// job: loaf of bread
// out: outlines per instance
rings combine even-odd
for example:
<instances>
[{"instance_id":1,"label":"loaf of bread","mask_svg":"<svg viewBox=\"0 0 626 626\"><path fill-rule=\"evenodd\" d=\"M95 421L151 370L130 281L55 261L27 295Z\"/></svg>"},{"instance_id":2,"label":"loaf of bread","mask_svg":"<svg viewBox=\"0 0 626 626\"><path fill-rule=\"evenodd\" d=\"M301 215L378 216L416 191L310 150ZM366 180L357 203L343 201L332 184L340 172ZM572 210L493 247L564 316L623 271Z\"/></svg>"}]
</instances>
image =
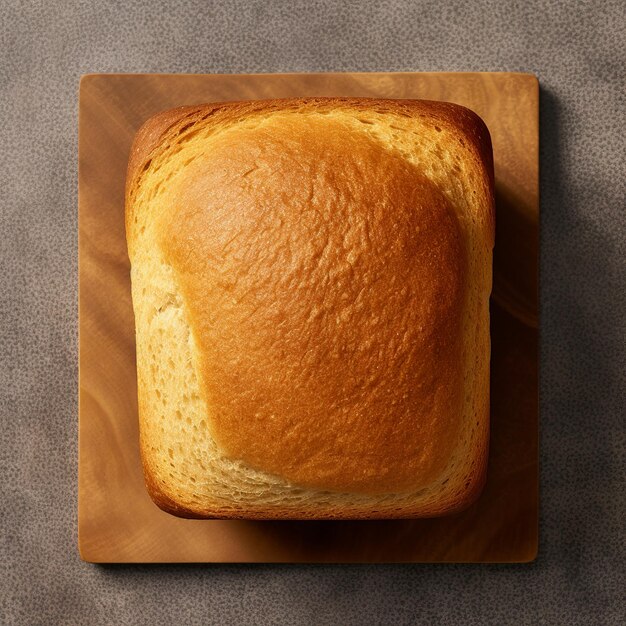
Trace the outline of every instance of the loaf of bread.
<instances>
[{"instance_id":1,"label":"loaf of bread","mask_svg":"<svg viewBox=\"0 0 626 626\"><path fill-rule=\"evenodd\" d=\"M428 101L313 98L212 104L174 109L151 118L138 133L131 151L126 190L126 224L135 317L141 454L148 492L159 507L178 516L199 518L324 519L410 518L442 515L467 507L479 494L485 479L489 426L489 303L494 232L493 169L489 132L477 115L458 105Z\"/></svg>"}]
</instances>

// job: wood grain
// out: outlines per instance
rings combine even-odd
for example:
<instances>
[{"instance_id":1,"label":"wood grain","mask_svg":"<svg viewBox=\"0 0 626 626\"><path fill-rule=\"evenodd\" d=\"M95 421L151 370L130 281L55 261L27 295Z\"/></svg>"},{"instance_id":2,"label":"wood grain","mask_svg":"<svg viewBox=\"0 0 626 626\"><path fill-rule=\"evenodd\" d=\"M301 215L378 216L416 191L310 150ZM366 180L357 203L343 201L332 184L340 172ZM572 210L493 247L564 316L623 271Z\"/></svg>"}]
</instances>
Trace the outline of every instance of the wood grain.
<instances>
[{"instance_id":1,"label":"wood grain","mask_svg":"<svg viewBox=\"0 0 626 626\"><path fill-rule=\"evenodd\" d=\"M89 75L81 80L79 122L79 366L79 548L82 559L95 562L522 562L535 558L538 538L537 269L538 239L538 83L532 75L500 73L217 75ZM129 265L125 243L123 193L128 153L134 133L153 113L176 106L203 102L298 96L359 96L447 100L470 107L486 121L492 135L496 173L497 223L492 310L492 359L491 440L488 482L478 503L459 515L429 520L352 522L266 522L181 520L163 512L151 502L144 487L138 445L134 328L130 296Z\"/></svg>"}]
</instances>

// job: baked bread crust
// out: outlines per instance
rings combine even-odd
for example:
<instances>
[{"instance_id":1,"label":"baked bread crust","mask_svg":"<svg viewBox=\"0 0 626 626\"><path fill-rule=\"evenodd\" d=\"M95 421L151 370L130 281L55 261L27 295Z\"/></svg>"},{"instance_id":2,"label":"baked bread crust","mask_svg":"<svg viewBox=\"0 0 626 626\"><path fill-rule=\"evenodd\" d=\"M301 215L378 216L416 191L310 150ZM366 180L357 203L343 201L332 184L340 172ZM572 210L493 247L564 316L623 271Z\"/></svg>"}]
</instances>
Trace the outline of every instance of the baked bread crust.
<instances>
[{"instance_id":1,"label":"baked bread crust","mask_svg":"<svg viewBox=\"0 0 626 626\"><path fill-rule=\"evenodd\" d=\"M239 517L265 519L415 517L443 514L468 506L483 486L488 444L489 351L488 308L494 228L492 157L488 130L475 114L454 104L418 101L316 98L215 104L169 110L149 120L138 133L131 152L126 189L127 230L137 328L139 406L142 458L149 492L160 508L186 517Z\"/></svg>"}]
</instances>

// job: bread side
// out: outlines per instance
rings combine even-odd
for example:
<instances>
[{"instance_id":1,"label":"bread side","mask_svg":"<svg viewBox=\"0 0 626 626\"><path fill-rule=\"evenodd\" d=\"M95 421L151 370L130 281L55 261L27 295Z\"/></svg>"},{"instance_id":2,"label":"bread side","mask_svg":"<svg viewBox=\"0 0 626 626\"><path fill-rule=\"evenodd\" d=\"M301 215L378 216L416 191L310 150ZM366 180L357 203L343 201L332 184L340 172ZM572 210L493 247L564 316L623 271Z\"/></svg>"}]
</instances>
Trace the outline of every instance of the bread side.
<instances>
[{"instance_id":1,"label":"bread side","mask_svg":"<svg viewBox=\"0 0 626 626\"><path fill-rule=\"evenodd\" d=\"M318 99L303 101L245 103L186 108L166 113L148 123L138 135L131 158L127 191L127 226L136 322L141 445L147 483L154 499L163 508L179 515L203 517L296 518L358 518L431 516L459 509L469 503L482 487L487 452L489 356L488 298L491 287L491 250L493 243L493 210L491 161L488 133L478 118L463 108L439 103ZM459 427L446 465L430 483L412 491L369 494L307 488L225 456L210 434L211 407L202 381L200 352L191 326L188 306L162 236L163 216L178 200L177 180L183 179L186 169L219 138L235 127L279 123L279 118L296 114L308 116L311 121L333 116L349 129L402 155L407 163L415 165L444 196L454 209L462 233L467 267L462 316L462 403Z\"/></svg>"}]
</instances>

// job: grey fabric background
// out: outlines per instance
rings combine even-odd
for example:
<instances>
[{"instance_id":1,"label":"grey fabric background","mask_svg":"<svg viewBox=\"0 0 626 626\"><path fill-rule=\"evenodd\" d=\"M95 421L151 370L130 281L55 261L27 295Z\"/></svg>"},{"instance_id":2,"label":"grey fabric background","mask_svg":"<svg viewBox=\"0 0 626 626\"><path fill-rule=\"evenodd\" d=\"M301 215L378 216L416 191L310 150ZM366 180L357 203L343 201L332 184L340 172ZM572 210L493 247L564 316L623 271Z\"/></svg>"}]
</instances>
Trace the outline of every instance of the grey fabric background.
<instances>
[{"instance_id":1,"label":"grey fabric background","mask_svg":"<svg viewBox=\"0 0 626 626\"><path fill-rule=\"evenodd\" d=\"M624 624L624 454L626 299L625 244L626 6L623 2L417 1L324 2L320 1L239 2L76 0L61 2L2 2L0 34L0 134L2 155L0 205L0 411L1 494L0 624L490 624ZM535 72L541 80L542 302L541 397L541 541L538 561L526 566L95 566L80 562L77 551L77 88L80 74L90 72L264 72L265 71L512 70Z\"/></svg>"}]
</instances>

